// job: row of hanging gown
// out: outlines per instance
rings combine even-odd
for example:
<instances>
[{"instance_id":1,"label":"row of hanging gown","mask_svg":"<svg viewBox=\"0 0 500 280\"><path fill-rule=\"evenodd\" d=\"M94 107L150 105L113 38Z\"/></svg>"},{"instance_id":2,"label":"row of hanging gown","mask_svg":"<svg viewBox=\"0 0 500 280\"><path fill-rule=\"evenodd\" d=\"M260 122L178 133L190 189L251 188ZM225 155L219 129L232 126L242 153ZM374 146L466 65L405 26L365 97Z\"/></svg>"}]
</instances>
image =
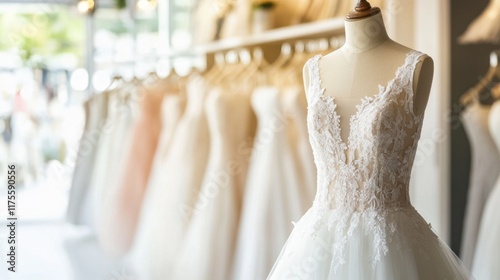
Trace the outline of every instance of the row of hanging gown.
<instances>
[{"instance_id":1,"label":"row of hanging gown","mask_svg":"<svg viewBox=\"0 0 500 280\"><path fill-rule=\"evenodd\" d=\"M92 219L89 212L82 209L90 209L88 195L90 182L93 175L94 168L93 167L96 160L100 140L102 136L102 132L108 112L108 107L109 93L94 95L85 102L83 106L85 114L85 127L79 145L69 196L69 200L67 212L67 220L71 223L78 225L90 225Z\"/></svg>"},{"instance_id":2,"label":"row of hanging gown","mask_svg":"<svg viewBox=\"0 0 500 280\"><path fill-rule=\"evenodd\" d=\"M301 60L312 55L304 53L274 69L289 65L278 74L266 73L263 65L229 65L205 74L192 73L186 78L167 79L164 86L149 90L137 82L129 83L89 99L87 103L87 127L82 137L81 151L84 139L94 132L98 136L92 147L93 157L81 156L81 164L77 164L72 188L68 216L73 223L90 225L106 252L129 259L141 279L265 279L293 228L293 222L298 220L312 203L316 185L316 171L308 138L306 123L307 106L302 85L299 81ZM267 75L267 82L253 80ZM291 83L278 81L286 77ZM252 75L252 67L260 73ZM233 80L242 81L241 86Z\"/></svg>"},{"instance_id":3,"label":"row of hanging gown","mask_svg":"<svg viewBox=\"0 0 500 280\"><path fill-rule=\"evenodd\" d=\"M203 107L204 107L207 91L204 80L195 76L188 84L186 89L187 101L185 112L176 127L167 154L155 171L160 172L151 182L148 187L140 218L140 225L138 229L135 248L144 264L145 271L141 271L141 275L146 275L145 279L162 279L171 274L174 262L178 255L191 214L187 207L193 205L197 194L201 185L208 158L209 148L209 141L208 126Z\"/></svg>"},{"instance_id":4,"label":"row of hanging gown","mask_svg":"<svg viewBox=\"0 0 500 280\"><path fill-rule=\"evenodd\" d=\"M119 168L115 183L107 186L108 190L103 197L103 211L99 213L97 229L97 235L104 247L109 244L105 249L116 255L122 254L129 249L133 240L144 195L148 181L154 156L157 148L161 126L161 106L164 94L153 91L149 92L138 92L130 98L136 98L130 102L137 103L138 111L137 115L132 122L130 129L130 138L122 156L123 164L115 162Z\"/></svg>"},{"instance_id":5,"label":"row of hanging gown","mask_svg":"<svg viewBox=\"0 0 500 280\"><path fill-rule=\"evenodd\" d=\"M175 131L175 135L164 162L155 162L156 166L153 170L163 170L157 177L153 171L144 202L133 254L140 259L145 270L140 273L148 279L258 279L266 277L293 226L292 221L297 220L311 204L315 187L315 169L305 129L305 106L303 92L297 89L282 91L272 87L260 87L249 93L234 92L220 87L210 88L192 80L188 85L186 111ZM283 111L283 106L288 106L288 112Z\"/></svg>"},{"instance_id":6,"label":"row of hanging gown","mask_svg":"<svg viewBox=\"0 0 500 280\"><path fill-rule=\"evenodd\" d=\"M113 191L118 185L124 159L124 152L130 147L132 123L137 116L139 103L133 99L137 94L134 87L125 87L127 88L108 91L93 97L87 102L86 115L87 122L81 139L71 187L68 209L68 219L71 223L88 226L94 231L98 231L101 219L105 218L110 209L110 205L106 205L105 201L112 199Z\"/></svg>"},{"instance_id":7,"label":"row of hanging gown","mask_svg":"<svg viewBox=\"0 0 500 280\"><path fill-rule=\"evenodd\" d=\"M293 227L292 221L297 221L311 204L315 185L299 178L303 170L312 171L301 169L300 163L313 165L309 158L302 162L289 140L289 134L295 127L285 115L297 108L293 102L298 102L299 98L291 92L282 92L276 88L257 88L252 95L252 105L257 115L259 124L254 146L244 198L242 217L236 250L233 279L265 279ZM299 111L297 123L305 123L305 115ZM290 98L291 102L283 102L283 98ZM303 138L299 141L308 140Z\"/></svg>"},{"instance_id":8,"label":"row of hanging gown","mask_svg":"<svg viewBox=\"0 0 500 280\"><path fill-rule=\"evenodd\" d=\"M240 147L248 143L254 132L254 117L250 105L249 94L230 92L217 88L210 91L205 106L210 132L210 153L201 188L196 201L189 210L193 213L189 227L186 231L178 257L174 263L174 268L171 279L228 279L233 253L239 221L241 200L248 166L248 154Z\"/></svg>"}]
</instances>

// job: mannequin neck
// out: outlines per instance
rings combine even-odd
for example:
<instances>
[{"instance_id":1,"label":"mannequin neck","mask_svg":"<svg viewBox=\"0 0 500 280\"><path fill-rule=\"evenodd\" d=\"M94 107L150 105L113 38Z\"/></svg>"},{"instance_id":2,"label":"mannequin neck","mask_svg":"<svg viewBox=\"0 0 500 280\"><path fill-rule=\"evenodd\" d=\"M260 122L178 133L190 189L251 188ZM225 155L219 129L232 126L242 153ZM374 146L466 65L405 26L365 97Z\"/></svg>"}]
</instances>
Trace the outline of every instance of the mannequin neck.
<instances>
[{"instance_id":1,"label":"mannequin neck","mask_svg":"<svg viewBox=\"0 0 500 280\"><path fill-rule=\"evenodd\" d=\"M382 16L380 13L370 17L356 20L345 20L345 26L346 40L345 47L349 52L360 53L370 50L389 40Z\"/></svg>"}]
</instances>

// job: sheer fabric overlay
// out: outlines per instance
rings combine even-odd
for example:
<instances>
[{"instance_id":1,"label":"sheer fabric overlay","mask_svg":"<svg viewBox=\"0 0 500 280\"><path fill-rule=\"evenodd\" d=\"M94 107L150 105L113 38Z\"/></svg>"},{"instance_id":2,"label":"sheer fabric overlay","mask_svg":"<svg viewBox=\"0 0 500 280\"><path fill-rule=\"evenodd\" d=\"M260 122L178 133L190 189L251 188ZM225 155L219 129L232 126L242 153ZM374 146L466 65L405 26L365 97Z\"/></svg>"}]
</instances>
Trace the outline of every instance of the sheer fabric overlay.
<instances>
[{"instance_id":1,"label":"sheer fabric overlay","mask_svg":"<svg viewBox=\"0 0 500 280\"><path fill-rule=\"evenodd\" d=\"M346 142L341 138L340 117L337 112L335 98L324 95L318 65L321 55L316 56L307 62L311 82L307 93L308 109L308 131L318 172L316 196L313 205L296 225L268 279L471 279L458 259L444 242L440 240L430 227L411 205L408 190L411 171L423 122L423 115L415 115L413 108L413 78L416 66L425 54L413 51L408 54L405 62L397 71L395 76L386 87L380 86L379 93L362 99L355 114L350 118L349 136Z\"/></svg>"}]
</instances>

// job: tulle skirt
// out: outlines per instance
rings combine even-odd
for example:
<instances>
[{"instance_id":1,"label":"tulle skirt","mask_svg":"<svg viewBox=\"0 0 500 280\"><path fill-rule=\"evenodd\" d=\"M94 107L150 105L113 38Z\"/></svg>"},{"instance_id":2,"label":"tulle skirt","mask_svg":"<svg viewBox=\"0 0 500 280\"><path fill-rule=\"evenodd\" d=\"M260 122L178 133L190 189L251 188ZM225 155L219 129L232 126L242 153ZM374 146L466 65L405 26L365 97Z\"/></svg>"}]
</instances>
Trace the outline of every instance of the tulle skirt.
<instances>
[{"instance_id":1,"label":"tulle skirt","mask_svg":"<svg viewBox=\"0 0 500 280\"><path fill-rule=\"evenodd\" d=\"M335 213L335 210L320 212L314 207L309 210L296 225L282 251L267 280L289 279L348 280L356 279L367 280L444 280L471 279L470 275L456 256L443 241L438 238L428 225L412 206L405 209L384 212L372 211L345 213Z\"/></svg>"}]
</instances>

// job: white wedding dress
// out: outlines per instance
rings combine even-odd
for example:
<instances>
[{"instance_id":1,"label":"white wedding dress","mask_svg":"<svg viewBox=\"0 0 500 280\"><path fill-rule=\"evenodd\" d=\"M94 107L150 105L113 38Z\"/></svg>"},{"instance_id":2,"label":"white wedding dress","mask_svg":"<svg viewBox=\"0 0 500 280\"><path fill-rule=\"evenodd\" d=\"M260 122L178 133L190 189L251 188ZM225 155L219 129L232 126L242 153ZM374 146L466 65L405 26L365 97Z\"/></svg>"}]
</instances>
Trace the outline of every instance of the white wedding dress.
<instances>
[{"instance_id":1,"label":"white wedding dress","mask_svg":"<svg viewBox=\"0 0 500 280\"><path fill-rule=\"evenodd\" d=\"M471 146L471 154L472 158L470 176L470 180L464 222L460 256L464 264L471 269L481 220L486 202L489 197L491 192L500 173L500 156L497 152L497 149L489 129L489 117L492 106L484 106L476 102L468 107L462 114L461 118Z\"/></svg>"},{"instance_id":2,"label":"white wedding dress","mask_svg":"<svg viewBox=\"0 0 500 280\"><path fill-rule=\"evenodd\" d=\"M498 206L500 203L500 176L497 181L485 205L482 218L473 262L472 273L477 280L496 280L500 279L500 267L499 263L500 257L500 220L498 214ZM500 153L500 102L496 101L491 110L489 118L489 126L491 135L497 146L497 153Z\"/></svg>"},{"instance_id":3,"label":"white wedding dress","mask_svg":"<svg viewBox=\"0 0 500 280\"><path fill-rule=\"evenodd\" d=\"M237 243L233 275L231 279L246 280L265 279L288 236L293 228L292 221L298 220L311 204L312 200L308 186L303 185L298 174L298 166L295 161L288 133L290 121L285 115L280 89L271 87L256 88L252 96L252 106L257 116L258 122L257 132L253 147L245 190L242 214ZM245 145L243 151L248 150Z\"/></svg>"},{"instance_id":4,"label":"white wedding dress","mask_svg":"<svg viewBox=\"0 0 500 280\"><path fill-rule=\"evenodd\" d=\"M148 186L142 206L136 238L132 254L133 261L142 279L148 280L169 279L175 262L179 254L192 213L191 209L195 202L201 185L207 164L210 140L204 107L207 88L202 77L191 76L187 84L187 104L183 116L177 125L164 162L161 173L156 174ZM156 170L152 172L160 172Z\"/></svg>"},{"instance_id":5,"label":"white wedding dress","mask_svg":"<svg viewBox=\"0 0 500 280\"><path fill-rule=\"evenodd\" d=\"M168 155L172 140L175 134L176 128L183 115L186 105L185 94L180 94L166 95L162 103L162 127L157 150L154 158L153 169L151 172L149 184L152 184L150 180L161 178L162 171L160 171L163 164Z\"/></svg>"},{"instance_id":6,"label":"white wedding dress","mask_svg":"<svg viewBox=\"0 0 500 280\"><path fill-rule=\"evenodd\" d=\"M198 280L229 279L232 265L237 230L240 218L242 194L247 172L248 160L250 155L241 152L240 147L254 136L256 121L250 105L249 95L241 94L216 89L211 91L205 105L209 127L211 143L209 159L202 186L197 200L193 207L193 215L184 239L182 249L176 261L173 275L168 279L175 280L194 279Z\"/></svg>"},{"instance_id":7,"label":"white wedding dress","mask_svg":"<svg viewBox=\"0 0 500 280\"><path fill-rule=\"evenodd\" d=\"M90 212L90 222L93 229L97 230L102 215L101 211L108 211L105 201L111 198L112 194L110 186L114 186L117 184L124 158L124 152L130 144L132 124L138 113L138 105L134 99L137 92L128 93L123 91L110 92L108 104L108 116L105 123L101 128L102 134L98 144L98 148L93 168L91 182L89 186L89 197L83 207L84 211Z\"/></svg>"},{"instance_id":8,"label":"white wedding dress","mask_svg":"<svg viewBox=\"0 0 500 280\"><path fill-rule=\"evenodd\" d=\"M103 128L105 127L108 111L108 104L109 92L105 92L101 94L94 95L84 103L85 117L86 115L85 127L80 141L69 195L69 199L67 213L67 220L71 223L78 225L85 224L91 224L92 219L89 214L89 210L83 206L90 205L89 199L89 187L96 162L98 148L98 144L103 135Z\"/></svg>"},{"instance_id":9,"label":"white wedding dress","mask_svg":"<svg viewBox=\"0 0 500 280\"><path fill-rule=\"evenodd\" d=\"M408 190L410 175L424 116L415 115L413 109L413 73L421 53L412 50L408 55L404 65L399 68L394 79L375 96L363 98L355 115L351 117L348 141L344 142L341 137L340 120L334 98L325 95L321 85L318 63L321 54L308 61L311 81L307 96L309 106L308 123L310 139L318 172L317 193L313 205L295 226L268 279L347 280L419 280L469 279L467 273L449 247L435 235L431 228L411 205Z\"/></svg>"}]
</instances>

